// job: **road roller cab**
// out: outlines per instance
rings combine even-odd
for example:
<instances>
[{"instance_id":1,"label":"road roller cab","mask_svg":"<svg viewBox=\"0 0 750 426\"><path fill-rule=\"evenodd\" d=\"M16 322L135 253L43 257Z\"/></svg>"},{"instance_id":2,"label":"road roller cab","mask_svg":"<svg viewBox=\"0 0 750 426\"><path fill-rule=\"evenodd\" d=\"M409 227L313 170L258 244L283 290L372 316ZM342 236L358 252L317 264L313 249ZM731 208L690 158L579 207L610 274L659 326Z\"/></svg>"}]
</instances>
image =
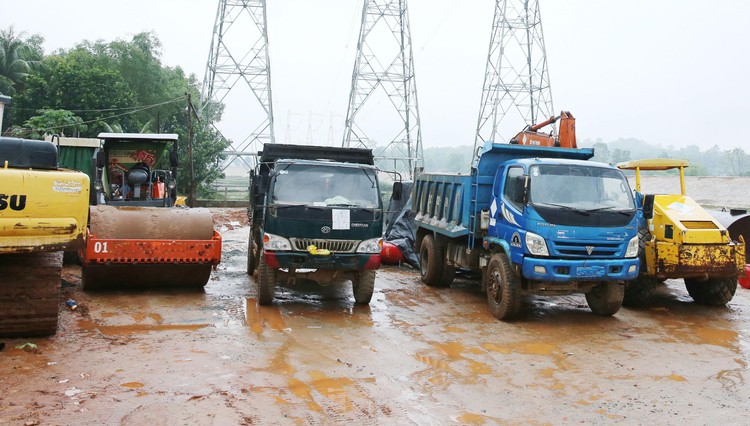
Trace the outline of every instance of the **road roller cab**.
<instances>
[{"instance_id":1,"label":"road roller cab","mask_svg":"<svg viewBox=\"0 0 750 426\"><path fill-rule=\"evenodd\" d=\"M99 205L103 204L115 206L171 207L175 205L177 180L177 152L178 134L148 134L102 133L98 135L102 145L94 153L96 175L94 179L95 204Z\"/></svg>"},{"instance_id":2,"label":"road roller cab","mask_svg":"<svg viewBox=\"0 0 750 426\"><path fill-rule=\"evenodd\" d=\"M221 260L221 237L213 228L212 215L208 209L176 207L177 160L178 136L173 134L101 133L99 137L101 146L94 151L95 172L89 230L85 249L80 254L83 263L82 280L84 289L121 289L165 287L202 287L207 283L211 271Z\"/></svg>"}]
</instances>

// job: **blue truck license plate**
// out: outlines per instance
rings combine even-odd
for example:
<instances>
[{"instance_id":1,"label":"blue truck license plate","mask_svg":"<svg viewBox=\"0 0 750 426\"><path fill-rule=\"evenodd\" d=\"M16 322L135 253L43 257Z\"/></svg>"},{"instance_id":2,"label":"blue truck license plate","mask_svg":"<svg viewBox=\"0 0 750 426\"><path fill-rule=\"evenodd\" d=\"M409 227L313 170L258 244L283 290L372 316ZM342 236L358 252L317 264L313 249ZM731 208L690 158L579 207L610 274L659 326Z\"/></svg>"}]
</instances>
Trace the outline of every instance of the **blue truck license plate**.
<instances>
[{"instance_id":1,"label":"blue truck license plate","mask_svg":"<svg viewBox=\"0 0 750 426\"><path fill-rule=\"evenodd\" d=\"M576 275L580 277L602 277L606 275L606 271L604 267L598 266L592 266L588 267L576 267Z\"/></svg>"}]
</instances>

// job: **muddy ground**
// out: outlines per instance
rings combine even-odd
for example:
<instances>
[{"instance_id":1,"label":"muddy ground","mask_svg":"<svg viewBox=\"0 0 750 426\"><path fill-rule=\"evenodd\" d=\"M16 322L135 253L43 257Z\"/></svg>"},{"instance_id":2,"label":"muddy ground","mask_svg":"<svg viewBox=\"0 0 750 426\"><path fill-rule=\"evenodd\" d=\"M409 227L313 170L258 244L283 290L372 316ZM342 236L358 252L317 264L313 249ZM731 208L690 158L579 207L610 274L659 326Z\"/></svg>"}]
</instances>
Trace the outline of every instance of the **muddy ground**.
<instances>
[{"instance_id":1,"label":"muddy ground","mask_svg":"<svg viewBox=\"0 0 750 426\"><path fill-rule=\"evenodd\" d=\"M523 315L513 323L494 320L475 281L460 278L450 289L433 289L422 285L415 270L391 265L378 272L374 299L369 306L355 306L350 289L325 289L315 286L279 290L274 306L258 307L253 279L245 274L245 250L248 232L242 209L216 211L224 239L224 259L203 291L169 291L90 293L80 289L80 269L65 267L58 334L52 338L4 340L5 348L0 354L0 424L20 425L75 424L171 425L176 424L387 424L599 424L603 423L702 424L746 424L750 414L750 386L746 381L750 359L750 290L740 289L727 307L713 308L693 304L680 280L666 282L651 309L623 309L612 318L591 315L582 296L525 298ZM76 312L63 307L69 297L79 302ZM36 349L16 349L27 342L37 344Z\"/></svg>"}]
</instances>

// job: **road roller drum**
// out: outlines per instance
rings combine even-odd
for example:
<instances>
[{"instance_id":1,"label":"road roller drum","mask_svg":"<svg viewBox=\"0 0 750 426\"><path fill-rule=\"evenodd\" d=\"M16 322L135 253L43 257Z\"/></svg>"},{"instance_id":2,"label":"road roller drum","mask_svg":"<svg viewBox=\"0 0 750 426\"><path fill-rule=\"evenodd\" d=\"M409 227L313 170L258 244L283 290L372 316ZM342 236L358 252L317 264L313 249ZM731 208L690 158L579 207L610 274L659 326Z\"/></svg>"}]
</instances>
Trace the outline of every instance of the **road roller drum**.
<instances>
[{"instance_id":1,"label":"road roller drum","mask_svg":"<svg viewBox=\"0 0 750 426\"><path fill-rule=\"evenodd\" d=\"M212 215L208 209L196 208L120 207L99 205L91 207L90 224L86 247L82 254L82 281L84 290L118 290L172 287L201 288L208 282L212 268L220 262L221 248L221 237L213 228Z\"/></svg>"}]
</instances>

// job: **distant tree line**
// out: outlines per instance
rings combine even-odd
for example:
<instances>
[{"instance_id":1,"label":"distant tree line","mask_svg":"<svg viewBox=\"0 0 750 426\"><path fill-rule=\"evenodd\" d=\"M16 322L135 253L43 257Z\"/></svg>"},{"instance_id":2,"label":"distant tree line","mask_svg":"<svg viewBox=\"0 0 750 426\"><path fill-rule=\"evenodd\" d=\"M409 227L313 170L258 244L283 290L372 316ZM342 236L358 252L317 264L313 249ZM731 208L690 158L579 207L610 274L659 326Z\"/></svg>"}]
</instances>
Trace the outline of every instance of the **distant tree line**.
<instances>
[{"instance_id":1,"label":"distant tree line","mask_svg":"<svg viewBox=\"0 0 750 426\"><path fill-rule=\"evenodd\" d=\"M635 139L629 138L606 142L600 139L579 141L579 147L593 147L595 155L592 160L615 165L621 162L632 160L650 158L670 158L688 160L690 165L685 171L686 175L695 176L750 176L750 156L741 148L723 150L716 145L704 150L694 144L679 148L671 146L667 147L651 144ZM463 145L448 147L424 147L424 154L425 172L469 173L473 156L473 145Z\"/></svg>"},{"instance_id":2,"label":"distant tree line","mask_svg":"<svg viewBox=\"0 0 750 426\"><path fill-rule=\"evenodd\" d=\"M11 28L0 31L0 94L12 97L12 104L6 107L4 120L0 125L0 133L6 136L41 139L50 133L74 137L96 137L100 132L177 133L180 138L180 176L178 190L185 192L187 187L188 95L197 102L201 86L194 75L187 76L180 67L166 67L161 62L161 43L153 33L135 34L130 41L84 41L70 49L63 49L47 54L42 49L43 38L39 35L28 35ZM222 175L219 165L222 152L230 143L208 124L220 120L223 106L210 104L201 109L200 121L194 120L195 142L193 151L195 178L199 195L206 195L210 190L210 183Z\"/></svg>"}]
</instances>

